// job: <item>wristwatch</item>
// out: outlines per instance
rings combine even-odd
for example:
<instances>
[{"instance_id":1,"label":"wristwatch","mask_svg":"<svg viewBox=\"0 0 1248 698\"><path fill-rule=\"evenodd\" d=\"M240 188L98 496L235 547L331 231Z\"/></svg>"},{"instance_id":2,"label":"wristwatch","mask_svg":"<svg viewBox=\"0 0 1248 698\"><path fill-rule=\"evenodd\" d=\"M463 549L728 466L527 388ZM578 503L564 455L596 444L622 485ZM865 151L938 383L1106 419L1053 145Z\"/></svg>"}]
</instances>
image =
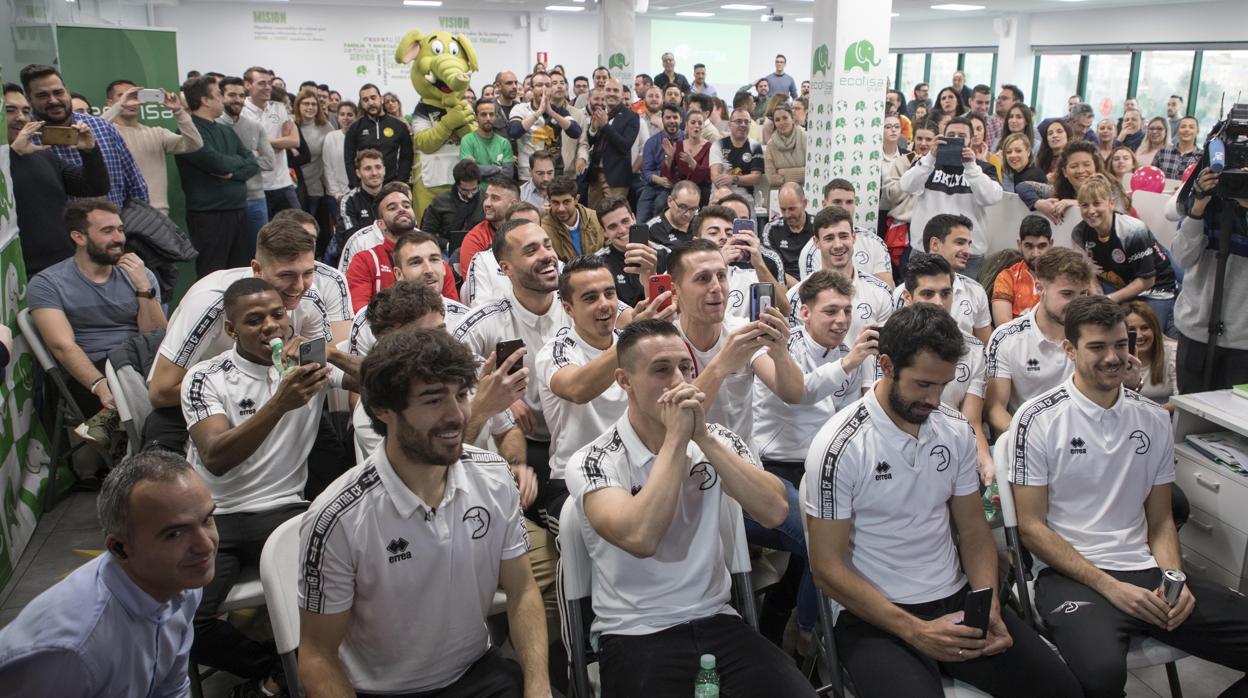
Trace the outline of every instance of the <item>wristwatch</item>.
<instances>
[{"instance_id":1,"label":"wristwatch","mask_svg":"<svg viewBox=\"0 0 1248 698\"><path fill-rule=\"evenodd\" d=\"M136 289L135 292L136 297L139 298L154 299L157 293L155 287L149 287L147 290L143 291Z\"/></svg>"}]
</instances>

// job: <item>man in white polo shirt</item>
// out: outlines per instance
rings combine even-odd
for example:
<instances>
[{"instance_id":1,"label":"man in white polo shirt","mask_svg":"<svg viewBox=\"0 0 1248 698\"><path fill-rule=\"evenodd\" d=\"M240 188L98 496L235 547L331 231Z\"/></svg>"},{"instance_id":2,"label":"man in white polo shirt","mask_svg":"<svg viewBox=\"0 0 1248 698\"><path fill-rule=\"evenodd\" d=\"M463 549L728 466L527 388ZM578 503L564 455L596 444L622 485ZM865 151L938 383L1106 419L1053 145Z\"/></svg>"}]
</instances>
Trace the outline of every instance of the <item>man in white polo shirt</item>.
<instances>
[{"instance_id":1,"label":"man in white polo shirt","mask_svg":"<svg viewBox=\"0 0 1248 698\"><path fill-rule=\"evenodd\" d=\"M960 415L940 403L942 389L953 377L965 344L955 322L942 308L923 302L897 311L880 330L879 348L882 377L862 399L839 412L816 435L806 460L804 508L809 528L812 567L820 587L842 607L835 628L838 656L853 680L857 696L942 696L941 673L996 695L1065 697L1079 695L1078 685L1059 659L1030 627L998 602L997 552L980 505L973 433ZM986 632L961 624L965 597L973 589L993 590Z\"/></svg>"},{"instance_id":2,"label":"man in white polo shirt","mask_svg":"<svg viewBox=\"0 0 1248 698\"><path fill-rule=\"evenodd\" d=\"M955 272L951 313L964 333L974 335L982 345L989 341L993 328L988 296L982 286L975 280L961 273L966 267L971 255L972 236L970 219L960 214L937 214L928 221L922 236L926 252L943 257ZM900 298L900 289L894 293L894 298Z\"/></svg>"},{"instance_id":3,"label":"man in white polo shirt","mask_svg":"<svg viewBox=\"0 0 1248 698\"><path fill-rule=\"evenodd\" d=\"M316 260L313 286L322 300L333 338L336 343L346 339L352 319L352 303L346 279L343 273L332 266ZM290 221L299 225L316 240L318 236L318 223L313 215L301 209L284 209L273 217L273 221Z\"/></svg>"},{"instance_id":4,"label":"man in white polo shirt","mask_svg":"<svg viewBox=\"0 0 1248 698\"><path fill-rule=\"evenodd\" d=\"M762 245L759 236L745 232L734 234L734 221L749 209L742 203L744 199L735 194L725 198L725 204L705 207L694 216L689 227L692 238L710 240L720 249L728 265L728 316L744 319L749 317L749 301L750 285L757 283L773 283L775 304L786 317L790 312L782 260L778 254Z\"/></svg>"},{"instance_id":5,"label":"man in white polo shirt","mask_svg":"<svg viewBox=\"0 0 1248 698\"><path fill-rule=\"evenodd\" d=\"M986 364L983 344L959 325L966 346L957 363L955 377L942 390L941 403L961 413L975 431L978 469L982 483L989 484L995 475L995 468L983 423L983 398L986 387ZM955 296L955 275L948 261L937 255L914 251L907 262L903 286L897 287L902 290L904 304L933 303L950 313Z\"/></svg>"},{"instance_id":6,"label":"man in white polo shirt","mask_svg":"<svg viewBox=\"0 0 1248 698\"><path fill-rule=\"evenodd\" d=\"M858 272L874 276L892 288L895 282L892 271L891 258L888 249L881 238L870 230L854 226L855 240L855 249L853 257L854 267ZM835 206L845 209L853 221L856 209L856 197L854 185L847 180L838 178L830 181L823 189L822 208ZM823 267L823 260L814 237L802 249L800 259L800 279Z\"/></svg>"},{"instance_id":7,"label":"man in white polo shirt","mask_svg":"<svg viewBox=\"0 0 1248 698\"><path fill-rule=\"evenodd\" d=\"M246 638L228 622L220 619L218 610L244 567L258 565L260 552L269 535L278 525L307 508L302 494L309 475L307 462L320 426L325 392L330 386L355 389L353 380L345 380L339 368L314 364L275 367L270 350L270 339L290 337L291 327L281 294L263 279L252 277L234 281L222 296L225 332L236 341L234 348L192 366L182 384L182 409L190 437L187 459L206 482L212 494L220 542L216 557L216 575L206 587L195 621L194 661L267 683L266 690L275 689L276 655L272 649Z\"/></svg>"},{"instance_id":8,"label":"man in white polo shirt","mask_svg":"<svg viewBox=\"0 0 1248 698\"><path fill-rule=\"evenodd\" d=\"M292 180L287 162L287 150L297 150L300 144L300 135L284 102L272 99L273 73L265 68L253 65L244 72L244 87L248 93L243 109L243 116L260 123L273 149L275 157L273 168L261 172L268 209L271 216L282 210L299 207L295 185Z\"/></svg>"},{"instance_id":9,"label":"man in white polo shirt","mask_svg":"<svg viewBox=\"0 0 1248 698\"><path fill-rule=\"evenodd\" d=\"M549 696L545 627L541 599L530 568L518 490L504 459L464 444L464 430L470 414L469 394L476 381L476 360L468 349L439 330L402 330L382 337L362 365L363 400L376 429L386 435L383 444L368 460L344 474L315 501L303 519L300 534L300 678L309 696L372 695ZM498 586L506 592L509 633L520 667L492 647L485 621Z\"/></svg>"},{"instance_id":10,"label":"man in white polo shirt","mask_svg":"<svg viewBox=\"0 0 1248 698\"><path fill-rule=\"evenodd\" d=\"M787 349L804 374L805 397L801 404L789 405L775 395L759 377L754 378L752 407L755 417L753 443L765 470L786 480L786 493L791 496L789 517L794 527L782 526L767 532L747 528L753 543L792 553L790 566L780 584L767 592L760 613L760 630L771 639L782 633L796 599L798 630L802 641L808 641L817 621L817 593L810 573L796 487L800 484L810 439L834 413L862 396L861 366L875 351L877 333L868 327L854 339L847 336L851 320L854 288L851 281L822 269L804 280L802 287L801 326L791 330Z\"/></svg>"},{"instance_id":11,"label":"man in white polo shirt","mask_svg":"<svg viewBox=\"0 0 1248 698\"><path fill-rule=\"evenodd\" d=\"M535 361L535 383L551 435L550 472L543 501L544 517L551 533L558 534L558 516L567 497L565 474L567 463L573 454L605 431L623 415L628 402L623 390L613 379L618 363L615 341L618 306L615 283L610 269L600 256L589 255L572 258L559 277L559 294L564 310L573 322L572 331L555 338L539 349ZM675 306L671 304L660 313L649 312L649 306L665 303L671 292L665 292L652 301L642 300L637 307L634 320L656 317L670 322L675 315Z\"/></svg>"},{"instance_id":12,"label":"man in white polo shirt","mask_svg":"<svg viewBox=\"0 0 1248 698\"><path fill-rule=\"evenodd\" d=\"M1122 696L1127 677L1126 654L1131 636L1145 634L1196 656L1242 671L1248 670L1248 599L1231 589L1189 577L1172 605L1166 601L1162 584L1162 570L1183 570L1179 539L1172 516L1171 493L1175 476L1171 419L1163 408L1123 385L1140 380L1131 369L1139 365L1129 353L1124 310L1107 298L1100 296L1073 300L1066 309L1064 347L1075 367L1072 377L1021 405L1011 425L1009 472L1018 509L1020 531L1027 549L1049 565L1036 578L1036 604L1053 640L1082 686L1084 696ZM1248 678L1242 678L1220 695L1248 695Z\"/></svg>"},{"instance_id":13,"label":"man in white polo shirt","mask_svg":"<svg viewBox=\"0 0 1248 698\"><path fill-rule=\"evenodd\" d=\"M700 654L713 654L724 695L813 696L813 689L783 652L746 626L729 605L730 580L720 539L721 496L728 495L765 525L780 525L788 512L781 481L761 469L741 437L717 424L708 424L702 405L706 397L691 381L694 361L673 324L657 320L640 320L625 328L616 342L619 364L614 377L629 399L627 411L610 429L575 454L567 466L567 481L572 499L582 515L581 528L594 569L593 632L600 634L599 653L604 698L681 694L688 691L698 670Z\"/></svg>"},{"instance_id":14,"label":"man in white polo shirt","mask_svg":"<svg viewBox=\"0 0 1248 698\"><path fill-rule=\"evenodd\" d=\"M1059 385L1073 372L1073 366L1062 345L1064 334L1063 326L1066 308L1075 298L1088 295L1095 280L1094 272L1083 255L1068 248L1053 248L1037 259L1035 265L1035 278L1040 299L1033 310L996 329L991 336L986 353L988 382L985 399L985 416L990 426L999 434L1006 431L1018 406L1035 396Z\"/></svg>"}]
</instances>

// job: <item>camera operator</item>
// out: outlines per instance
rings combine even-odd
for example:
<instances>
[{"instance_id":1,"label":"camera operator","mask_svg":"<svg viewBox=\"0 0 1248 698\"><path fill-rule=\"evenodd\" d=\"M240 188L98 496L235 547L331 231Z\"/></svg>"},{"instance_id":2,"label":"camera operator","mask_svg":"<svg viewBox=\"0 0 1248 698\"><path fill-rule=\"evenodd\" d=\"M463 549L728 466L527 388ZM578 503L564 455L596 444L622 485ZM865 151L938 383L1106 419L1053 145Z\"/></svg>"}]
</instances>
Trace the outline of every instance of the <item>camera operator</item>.
<instances>
[{"instance_id":1,"label":"camera operator","mask_svg":"<svg viewBox=\"0 0 1248 698\"><path fill-rule=\"evenodd\" d=\"M1225 388L1248 381L1248 313L1226 311L1232 303L1248 297L1248 198L1225 198L1214 194L1221 176L1206 168L1201 170L1192 187L1187 212L1171 245L1174 260L1185 272L1182 291L1174 305L1174 322L1180 334L1176 364L1179 393L1186 393ZM1225 284L1221 291L1223 333L1217 337L1211 374L1206 371L1206 362L1210 360L1208 348L1210 319L1216 292L1215 279L1218 262L1218 239L1225 209L1232 206L1231 254L1226 264ZM1212 381L1206 385L1206 375L1212 375Z\"/></svg>"}]
</instances>

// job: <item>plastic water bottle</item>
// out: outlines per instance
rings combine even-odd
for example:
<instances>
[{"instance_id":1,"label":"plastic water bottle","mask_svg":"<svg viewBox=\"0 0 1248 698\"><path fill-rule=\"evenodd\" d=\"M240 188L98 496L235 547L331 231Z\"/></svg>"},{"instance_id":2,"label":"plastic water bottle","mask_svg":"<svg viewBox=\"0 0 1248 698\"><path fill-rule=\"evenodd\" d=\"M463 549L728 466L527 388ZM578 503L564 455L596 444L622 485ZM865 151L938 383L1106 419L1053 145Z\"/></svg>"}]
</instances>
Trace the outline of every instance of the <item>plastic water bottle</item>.
<instances>
[{"instance_id":1,"label":"plastic water bottle","mask_svg":"<svg viewBox=\"0 0 1248 698\"><path fill-rule=\"evenodd\" d=\"M694 698L716 698L720 695L718 674L716 670L716 660L713 654L705 654L700 657L700 670L697 675L694 691Z\"/></svg>"},{"instance_id":2,"label":"plastic water bottle","mask_svg":"<svg viewBox=\"0 0 1248 698\"><path fill-rule=\"evenodd\" d=\"M284 344L282 339L276 337L270 340L271 356L273 365L278 371L279 375L284 375L286 371L283 354L284 350Z\"/></svg>"},{"instance_id":3,"label":"plastic water bottle","mask_svg":"<svg viewBox=\"0 0 1248 698\"><path fill-rule=\"evenodd\" d=\"M999 489L997 480L995 476L990 485L986 487L981 499L985 518L991 523L997 517L998 513L997 507L993 500L999 495Z\"/></svg>"}]
</instances>

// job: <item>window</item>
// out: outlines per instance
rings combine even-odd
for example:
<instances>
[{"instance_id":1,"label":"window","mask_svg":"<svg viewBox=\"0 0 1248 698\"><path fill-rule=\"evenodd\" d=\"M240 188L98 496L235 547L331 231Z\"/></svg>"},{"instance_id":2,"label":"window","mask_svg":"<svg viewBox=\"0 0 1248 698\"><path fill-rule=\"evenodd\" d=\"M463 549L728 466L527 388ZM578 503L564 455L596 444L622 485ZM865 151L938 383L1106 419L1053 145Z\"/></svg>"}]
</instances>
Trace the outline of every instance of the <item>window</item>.
<instances>
[{"instance_id":1,"label":"window","mask_svg":"<svg viewBox=\"0 0 1248 698\"><path fill-rule=\"evenodd\" d=\"M930 76L931 90L931 97L933 101L941 88L952 85L953 74L957 71L958 59L958 53L932 53ZM974 86L968 78L967 86Z\"/></svg>"},{"instance_id":2,"label":"window","mask_svg":"<svg viewBox=\"0 0 1248 698\"><path fill-rule=\"evenodd\" d=\"M1128 89L1131 57L1129 53L1113 54L1096 54L1089 56L1084 101L1092 106L1098 122L1102 119L1109 118L1116 122L1122 112Z\"/></svg>"},{"instance_id":3,"label":"window","mask_svg":"<svg viewBox=\"0 0 1248 698\"><path fill-rule=\"evenodd\" d=\"M894 53L888 53L887 74L890 81L896 81L897 67L898 54ZM893 84L893 89L901 89L897 85ZM902 90L904 95L905 90Z\"/></svg>"},{"instance_id":4,"label":"window","mask_svg":"<svg viewBox=\"0 0 1248 698\"><path fill-rule=\"evenodd\" d=\"M1039 74L1043 78L1037 81L1035 105L1037 125L1042 118L1061 117L1069 113L1067 104L1069 97L1077 92L1080 56L1073 54L1044 54L1038 57L1040 61Z\"/></svg>"},{"instance_id":5,"label":"window","mask_svg":"<svg viewBox=\"0 0 1248 698\"><path fill-rule=\"evenodd\" d=\"M994 53L967 53L964 57L964 69L967 84L973 87L977 84L984 84L995 89L995 75L993 69Z\"/></svg>"},{"instance_id":6,"label":"window","mask_svg":"<svg viewBox=\"0 0 1248 698\"><path fill-rule=\"evenodd\" d=\"M907 53L902 58L902 72L901 83L897 88L906 95L907 100L914 99L913 90L916 85L924 81L925 54L919 53ZM929 100L934 98L935 94L929 90Z\"/></svg>"},{"instance_id":7,"label":"window","mask_svg":"<svg viewBox=\"0 0 1248 698\"><path fill-rule=\"evenodd\" d=\"M1141 51L1138 83L1136 95L1145 123L1153 117L1166 117L1166 106L1170 96L1176 94L1182 97L1185 106L1188 98L1194 52L1190 51Z\"/></svg>"},{"instance_id":8,"label":"window","mask_svg":"<svg viewBox=\"0 0 1248 698\"><path fill-rule=\"evenodd\" d=\"M1248 102L1248 76L1244 71L1245 61L1248 61L1248 50L1208 50L1203 53L1198 97L1194 114L1200 123L1200 136L1197 143L1203 144L1205 134L1217 121L1219 116L1225 109L1227 113L1236 101Z\"/></svg>"}]
</instances>

